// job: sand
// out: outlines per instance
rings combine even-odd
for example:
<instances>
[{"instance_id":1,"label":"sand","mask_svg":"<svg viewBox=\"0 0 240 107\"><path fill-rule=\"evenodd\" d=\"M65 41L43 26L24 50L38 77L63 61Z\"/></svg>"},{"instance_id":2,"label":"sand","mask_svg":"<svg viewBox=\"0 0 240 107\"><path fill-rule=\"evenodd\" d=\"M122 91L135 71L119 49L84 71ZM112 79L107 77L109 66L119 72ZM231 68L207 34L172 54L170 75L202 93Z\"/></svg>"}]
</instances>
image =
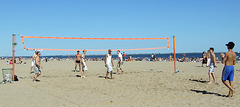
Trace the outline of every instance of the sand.
<instances>
[{"instance_id":1,"label":"sand","mask_svg":"<svg viewBox=\"0 0 240 107\"><path fill-rule=\"evenodd\" d=\"M217 64L218 68L216 70L217 84L207 85L208 77L208 67L201 67L201 63L189 62L177 63L177 68L181 73L174 73L173 66L173 62L149 62L145 61L141 62L125 62L124 65L125 74L114 74L115 79L111 80L105 80L106 69L103 61L91 61L87 62L88 67L88 71L85 79L80 78L81 72L71 72L74 68L74 60L58 61L42 62L43 67L42 74L38 79L41 81L36 83L32 81L34 74L29 74L30 70L30 60L23 60L28 64L16 64L16 74L20 80L11 84L0 84L0 107L6 106L7 107L77 107L81 106L94 107L140 107L154 107L158 106L160 107L171 106L175 107L204 106L209 107L213 106L226 107L230 106L235 107L239 106L240 96L240 72L239 70L240 64L236 64L235 69L236 67L234 82L234 89L236 89L237 93L235 93L233 98L227 98L224 96L228 94L228 90L221 81L221 74L223 66L222 64ZM6 65L6 61L0 61L0 68L11 68L11 65ZM2 74L0 74L0 79L2 79ZM116 66L116 61L114 61L114 62Z\"/></svg>"}]
</instances>

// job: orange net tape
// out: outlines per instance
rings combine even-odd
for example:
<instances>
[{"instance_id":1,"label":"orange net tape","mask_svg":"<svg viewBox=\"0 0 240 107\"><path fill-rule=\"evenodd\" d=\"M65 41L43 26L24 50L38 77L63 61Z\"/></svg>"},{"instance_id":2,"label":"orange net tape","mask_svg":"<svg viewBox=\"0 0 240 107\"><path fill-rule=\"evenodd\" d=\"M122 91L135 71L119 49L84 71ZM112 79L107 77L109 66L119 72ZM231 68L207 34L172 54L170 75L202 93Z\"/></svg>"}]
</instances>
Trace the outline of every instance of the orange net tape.
<instances>
[{"instance_id":1,"label":"orange net tape","mask_svg":"<svg viewBox=\"0 0 240 107\"><path fill-rule=\"evenodd\" d=\"M112 51L120 50L123 51L140 50L147 50L160 49L169 48L169 38L81 38L65 37L47 37L31 36L21 36L22 44L23 44L23 48L27 50L44 50L59 51L83 51L80 49L48 49L32 48L26 48L24 42L23 38L33 38L48 39L78 39L93 40L150 40L165 39L167 40L168 45L167 47L163 47L147 48L131 49L112 49ZM88 49L90 50L86 50L89 51L106 51L109 49Z\"/></svg>"}]
</instances>

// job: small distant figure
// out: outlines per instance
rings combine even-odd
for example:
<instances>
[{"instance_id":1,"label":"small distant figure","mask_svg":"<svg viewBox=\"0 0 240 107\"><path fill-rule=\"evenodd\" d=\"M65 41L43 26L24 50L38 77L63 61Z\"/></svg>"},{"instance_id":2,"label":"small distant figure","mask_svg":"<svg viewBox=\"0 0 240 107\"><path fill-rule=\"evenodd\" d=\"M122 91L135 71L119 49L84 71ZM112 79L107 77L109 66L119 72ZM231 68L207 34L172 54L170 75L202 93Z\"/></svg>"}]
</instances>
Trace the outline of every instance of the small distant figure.
<instances>
[{"instance_id":1,"label":"small distant figure","mask_svg":"<svg viewBox=\"0 0 240 107\"><path fill-rule=\"evenodd\" d=\"M155 53L154 56L154 61L156 61L157 57Z\"/></svg>"},{"instance_id":2,"label":"small distant figure","mask_svg":"<svg viewBox=\"0 0 240 107\"><path fill-rule=\"evenodd\" d=\"M35 75L33 81L34 82L38 81L37 80L37 76L38 78L41 74L41 68L43 68L40 63L41 61L40 57L41 53L40 52L36 52L37 57L35 59L34 71Z\"/></svg>"},{"instance_id":3,"label":"small distant figure","mask_svg":"<svg viewBox=\"0 0 240 107\"><path fill-rule=\"evenodd\" d=\"M122 57L123 57L123 61L125 61L125 55L126 57L125 52L123 52Z\"/></svg>"},{"instance_id":4,"label":"small distant figure","mask_svg":"<svg viewBox=\"0 0 240 107\"><path fill-rule=\"evenodd\" d=\"M19 64L22 64L22 57L19 57Z\"/></svg>"},{"instance_id":5,"label":"small distant figure","mask_svg":"<svg viewBox=\"0 0 240 107\"><path fill-rule=\"evenodd\" d=\"M48 58L46 56L45 60L46 64L48 62Z\"/></svg>"},{"instance_id":6,"label":"small distant figure","mask_svg":"<svg viewBox=\"0 0 240 107\"><path fill-rule=\"evenodd\" d=\"M13 64L12 60L11 59L9 64Z\"/></svg>"},{"instance_id":7,"label":"small distant figure","mask_svg":"<svg viewBox=\"0 0 240 107\"><path fill-rule=\"evenodd\" d=\"M35 65L35 60L37 56L37 50L35 50L35 52L32 57L32 61L30 70L30 74L33 73L33 70L32 70Z\"/></svg>"},{"instance_id":8,"label":"small distant figure","mask_svg":"<svg viewBox=\"0 0 240 107\"><path fill-rule=\"evenodd\" d=\"M75 68L74 72L76 72L77 65L79 65L79 73L81 70L80 60L81 58L81 53L80 55L78 50L77 53L78 54L76 54L74 59L75 63Z\"/></svg>"},{"instance_id":9,"label":"small distant figure","mask_svg":"<svg viewBox=\"0 0 240 107\"><path fill-rule=\"evenodd\" d=\"M152 53L151 57L151 61L156 61L156 54Z\"/></svg>"},{"instance_id":10,"label":"small distant figure","mask_svg":"<svg viewBox=\"0 0 240 107\"><path fill-rule=\"evenodd\" d=\"M209 67L211 62L210 54L210 50L208 50L207 53L207 67Z\"/></svg>"},{"instance_id":11,"label":"small distant figure","mask_svg":"<svg viewBox=\"0 0 240 107\"><path fill-rule=\"evenodd\" d=\"M216 57L214 53L214 48L210 48L210 58L211 60L208 74L209 76L209 80L208 84L216 83L216 80L214 72L215 72L215 67L217 67L216 64ZM213 78L213 82L212 80Z\"/></svg>"},{"instance_id":12,"label":"small distant figure","mask_svg":"<svg viewBox=\"0 0 240 107\"><path fill-rule=\"evenodd\" d=\"M131 61L131 56L129 55L126 61Z\"/></svg>"},{"instance_id":13,"label":"small distant figure","mask_svg":"<svg viewBox=\"0 0 240 107\"><path fill-rule=\"evenodd\" d=\"M111 79L113 79L112 75L113 67L114 66L112 57L111 52L112 52L110 48L108 51L108 53L105 58L105 67L107 67L106 78L107 79L108 79L108 75L110 72Z\"/></svg>"},{"instance_id":14,"label":"small distant figure","mask_svg":"<svg viewBox=\"0 0 240 107\"><path fill-rule=\"evenodd\" d=\"M185 62L186 58L186 54L183 54L182 62Z\"/></svg>"},{"instance_id":15,"label":"small distant figure","mask_svg":"<svg viewBox=\"0 0 240 107\"><path fill-rule=\"evenodd\" d=\"M227 97L233 97L233 93L235 93L235 90L233 88L234 72L234 66L236 63L236 54L232 49L234 48L235 44L232 42L230 42L227 44L226 45L228 49L228 51L225 55L227 56L224 57L223 64L225 64L225 66L222 73L222 82L227 86L225 87L229 88L229 95L228 93ZM226 81L228 80L229 82Z\"/></svg>"},{"instance_id":16,"label":"small distant figure","mask_svg":"<svg viewBox=\"0 0 240 107\"><path fill-rule=\"evenodd\" d=\"M202 59L203 57L202 62L202 68L204 64L207 64L207 56L205 50L202 54Z\"/></svg>"},{"instance_id":17,"label":"small distant figure","mask_svg":"<svg viewBox=\"0 0 240 107\"><path fill-rule=\"evenodd\" d=\"M81 61L82 69L82 73L81 78L87 78L85 77L85 73L86 73L88 69L86 63L85 55L87 51L87 49L86 51L84 48L83 53L81 56Z\"/></svg>"},{"instance_id":18,"label":"small distant figure","mask_svg":"<svg viewBox=\"0 0 240 107\"><path fill-rule=\"evenodd\" d=\"M173 61L172 55L169 55L169 61ZM160 60L161 62L161 59Z\"/></svg>"},{"instance_id":19,"label":"small distant figure","mask_svg":"<svg viewBox=\"0 0 240 107\"><path fill-rule=\"evenodd\" d=\"M122 71L122 75L124 71L123 68L123 58L121 52L120 54L120 50L117 50L118 58L117 70L117 74L118 74L120 69Z\"/></svg>"},{"instance_id":20,"label":"small distant figure","mask_svg":"<svg viewBox=\"0 0 240 107\"><path fill-rule=\"evenodd\" d=\"M152 53L151 57L151 61L154 61L154 54Z\"/></svg>"},{"instance_id":21,"label":"small distant figure","mask_svg":"<svg viewBox=\"0 0 240 107\"><path fill-rule=\"evenodd\" d=\"M223 63L223 62L225 55L224 53L220 53L221 62Z\"/></svg>"}]
</instances>

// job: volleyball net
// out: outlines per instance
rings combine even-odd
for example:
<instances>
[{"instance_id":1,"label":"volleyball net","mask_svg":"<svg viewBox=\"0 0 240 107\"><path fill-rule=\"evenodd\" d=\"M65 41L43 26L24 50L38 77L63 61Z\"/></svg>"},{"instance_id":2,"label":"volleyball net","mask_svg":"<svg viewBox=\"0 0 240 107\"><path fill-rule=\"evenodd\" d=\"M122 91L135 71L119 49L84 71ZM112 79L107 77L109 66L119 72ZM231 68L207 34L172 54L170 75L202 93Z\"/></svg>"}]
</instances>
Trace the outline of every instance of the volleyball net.
<instances>
[{"instance_id":1,"label":"volleyball net","mask_svg":"<svg viewBox=\"0 0 240 107\"><path fill-rule=\"evenodd\" d=\"M88 51L107 51L109 48L113 51L121 50L122 51L132 51L149 50L153 50L169 48L169 38L87 38L67 37L49 37L31 36L19 36L21 37L21 41L25 50L37 50L56 51L83 51L81 50L85 49ZM72 49L73 41L67 42L69 43L64 42L67 40L77 40L78 43L80 39L81 40L80 44L91 44L89 45L81 45L82 49L78 49L79 42L78 44L73 44L76 46L75 49ZM174 61L174 72L176 72L176 61L175 42L175 36L173 36L173 41ZM12 59L14 62L15 58L15 44L16 46L15 40L15 36L13 33L13 38L12 42L13 42L12 46L13 51L12 52ZM13 78L14 80L15 65L13 62ZM113 47L106 46L106 42L111 45L115 44L117 44ZM52 41L46 41L49 40L65 40L63 41L56 41L52 43L51 45ZM66 44L70 45L69 46L68 48L62 49ZM30 39L32 39L30 40L28 40L28 45L26 45L26 39ZM159 40L164 40L165 43L159 42ZM31 41L33 39L37 39L37 41ZM55 48L51 48L50 46L55 46ZM46 46L45 47L40 45L44 44ZM102 41L101 43L97 42L95 41ZM42 39L42 42L39 42L40 39ZM55 43L60 43L56 46ZM133 42L133 41L137 41L138 42ZM156 41L153 40L158 40ZM143 41L141 42L138 41ZM150 41L148 42L145 41ZM127 48L124 47L129 47Z\"/></svg>"},{"instance_id":2,"label":"volleyball net","mask_svg":"<svg viewBox=\"0 0 240 107\"><path fill-rule=\"evenodd\" d=\"M21 36L22 43L25 50L40 50L57 51L81 51L84 49L62 49L46 48L36 48L32 47L28 48L25 44L24 38L27 39L58 39L79 40L90 40L107 41L105 40L111 41L124 41L123 45L124 44L128 42L126 41L132 41L149 40L165 40L167 41L167 45L160 47L142 47L126 49L127 48L115 48L111 50L116 51L116 50L127 51L131 51L136 50L134 51L141 50L149 50L160 49L169 48L169 38L82 38L66 37L47 37L31 36ZM87 50L88 51L106 51L110 48L109 47L104 49L92 49L94 47L91 47L91 49L86 49L85 47L83 48ZM103 43L99 43L94 45L97 47L100 47L97 45L99 45ZM128 44L128 48L130 45L132 44ZM113 44L115 43L111 43L109 44ZM120 44L118 42L116 43ZM90 42L92 41L87 41ZM89 43L92 44L94 43ZM141 43L138 45L139 46ZM142 45L144 45L143 43ZM103 45L102 47L104 47Z\"/></svg>"}]
</instances>

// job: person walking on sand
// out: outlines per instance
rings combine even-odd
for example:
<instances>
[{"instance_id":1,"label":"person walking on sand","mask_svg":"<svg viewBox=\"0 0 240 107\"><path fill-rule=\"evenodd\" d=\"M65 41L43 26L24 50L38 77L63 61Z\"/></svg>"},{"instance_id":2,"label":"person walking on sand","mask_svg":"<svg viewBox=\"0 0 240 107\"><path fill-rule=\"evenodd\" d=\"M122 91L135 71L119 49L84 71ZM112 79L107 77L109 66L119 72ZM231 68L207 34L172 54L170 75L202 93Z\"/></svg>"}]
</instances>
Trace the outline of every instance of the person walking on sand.
<instances>
[{"instance_id":1,"label":"person walking on sand","mask_svg":"<svg viewBox=\"0 0 240 107\"><path fill-rule=\"evenodd\" d=\"M74 72L76 72L77 65L79 65L79 73L81 70L80 60L81 58L81 53L80 55L78 50L77 53L78 54L76 54L74 59L75 63L75 68Z\"/></svg>"},{"instance_id":2,"label":"person walking on sand","mask_svg":"<svg viewBox=\"0 0 240 107\"><path fill-rule=\"evenodd\" d=\"M82 69L82 73L81 78L86 78L85 75L85 74L88 69L86 63L85 55L87 50L85 50L84 48L83 53L81 56L81 61Z\"/></svg>"},{"instance_id":3,"label":"person walking on sand","mask_svg":"<svg viewBox=\"0 0 240 107\"><path fill-rule=\"evenodd\" d=\"M206 56L207 54L207 67L209 67L211 62L210 55L210 50L208 50Z\"/></svg>"},{"instance_id":4,"label":"person walking on sand","mask_svg":"<svg viewBox=\"0 0 240 107\"><path fill-rule=\"evenodd\" d=\"M33 73L33 68L35 64L35 60L37 56L37 51L35 49L35 52L32 57L31 67L30 70L30 74Z\"/></svg>"},{"instance_id":5,"label":"person walking on sand","mask_svg":"<svg viewBox=\"0 0 240 107\"><path fill-rule=\"evenodd\" d=\"M105 67L107 67L107 70L105 79L108 79L108 74L110 73L111 80L112 79L113 79L112 75L113 67L114 66L112 57L111 52L112 52L110 48L108 51L108 53L105 58Z\"/></svg>"},{"instance_id":6,"label":"person walking on sand","mask_svg":"<svg viewBox=\"0 0 240 107\"><path fill-rule=\"evenodd\" d=\"M211 61L210 62L208 76L209 74L209 80L208 84L216 83L216 80L214 72L215 72L215 67L217 67L216 64L216 57L214 53L214 48L210 48L210 59ZM213 82L212 80L213 78Z\"/></svg>"},{"instance_id":7,"label":"person walking on sand","mask_svg":"<svg viewBox=\"0 0 240 107\"><path fill-rule=\"evenodd\" d=\"M230 42L227 44L226 45L228 49L228 51L225 55L225 58L223 60L223 64L225 64L225 66L222 73L222 80L223 84L225 84L228 89L229 87L229 95L228 93L227 97L233 97L233 93L235 93L235 90L233 88L234 72L234 66L236 63L236 54L232 49L234 48L235 44L232 42ZM229 82L226 81L228 80Z\"/></svg>"},{"instance_id":8,"label":"person walking on sand","mask_svg":"<svg viewBox=\"0 0 240 107\"><path fill-rule=\"evenodd\" d=\"M40 63L41 61L40 57L41 53L40 52L36 52L37 57L35 59L34 71L35 75L33 81L34 82L38 81L37 80L37 77L41 75L41 69L39 68L43 68Z\"/></svg>"},{"instance_id":9,"label":"person walking on sand","mask_svg":"<svg viewBox=\"0 0 240 107\"><path fill-rule=\"evenodd\" d=\"M207 64L207 56L205 50L202 54L202 59L203 57L202 62L202 68L204 64Z\"/></svg>"},{"instance_id":10,"label":"person walking on sand","mask_svg":"<svg viewBox=\"0 0 240 107\"><path fill-rule=\"evenodd\" d=\"M118 74L120 69L122 71L122 75L124 71L123 68L123 58L121 52L120 54L120 50L117 50L118 58L117 70L117 74Z\"/></svg>"}]
</instances>

